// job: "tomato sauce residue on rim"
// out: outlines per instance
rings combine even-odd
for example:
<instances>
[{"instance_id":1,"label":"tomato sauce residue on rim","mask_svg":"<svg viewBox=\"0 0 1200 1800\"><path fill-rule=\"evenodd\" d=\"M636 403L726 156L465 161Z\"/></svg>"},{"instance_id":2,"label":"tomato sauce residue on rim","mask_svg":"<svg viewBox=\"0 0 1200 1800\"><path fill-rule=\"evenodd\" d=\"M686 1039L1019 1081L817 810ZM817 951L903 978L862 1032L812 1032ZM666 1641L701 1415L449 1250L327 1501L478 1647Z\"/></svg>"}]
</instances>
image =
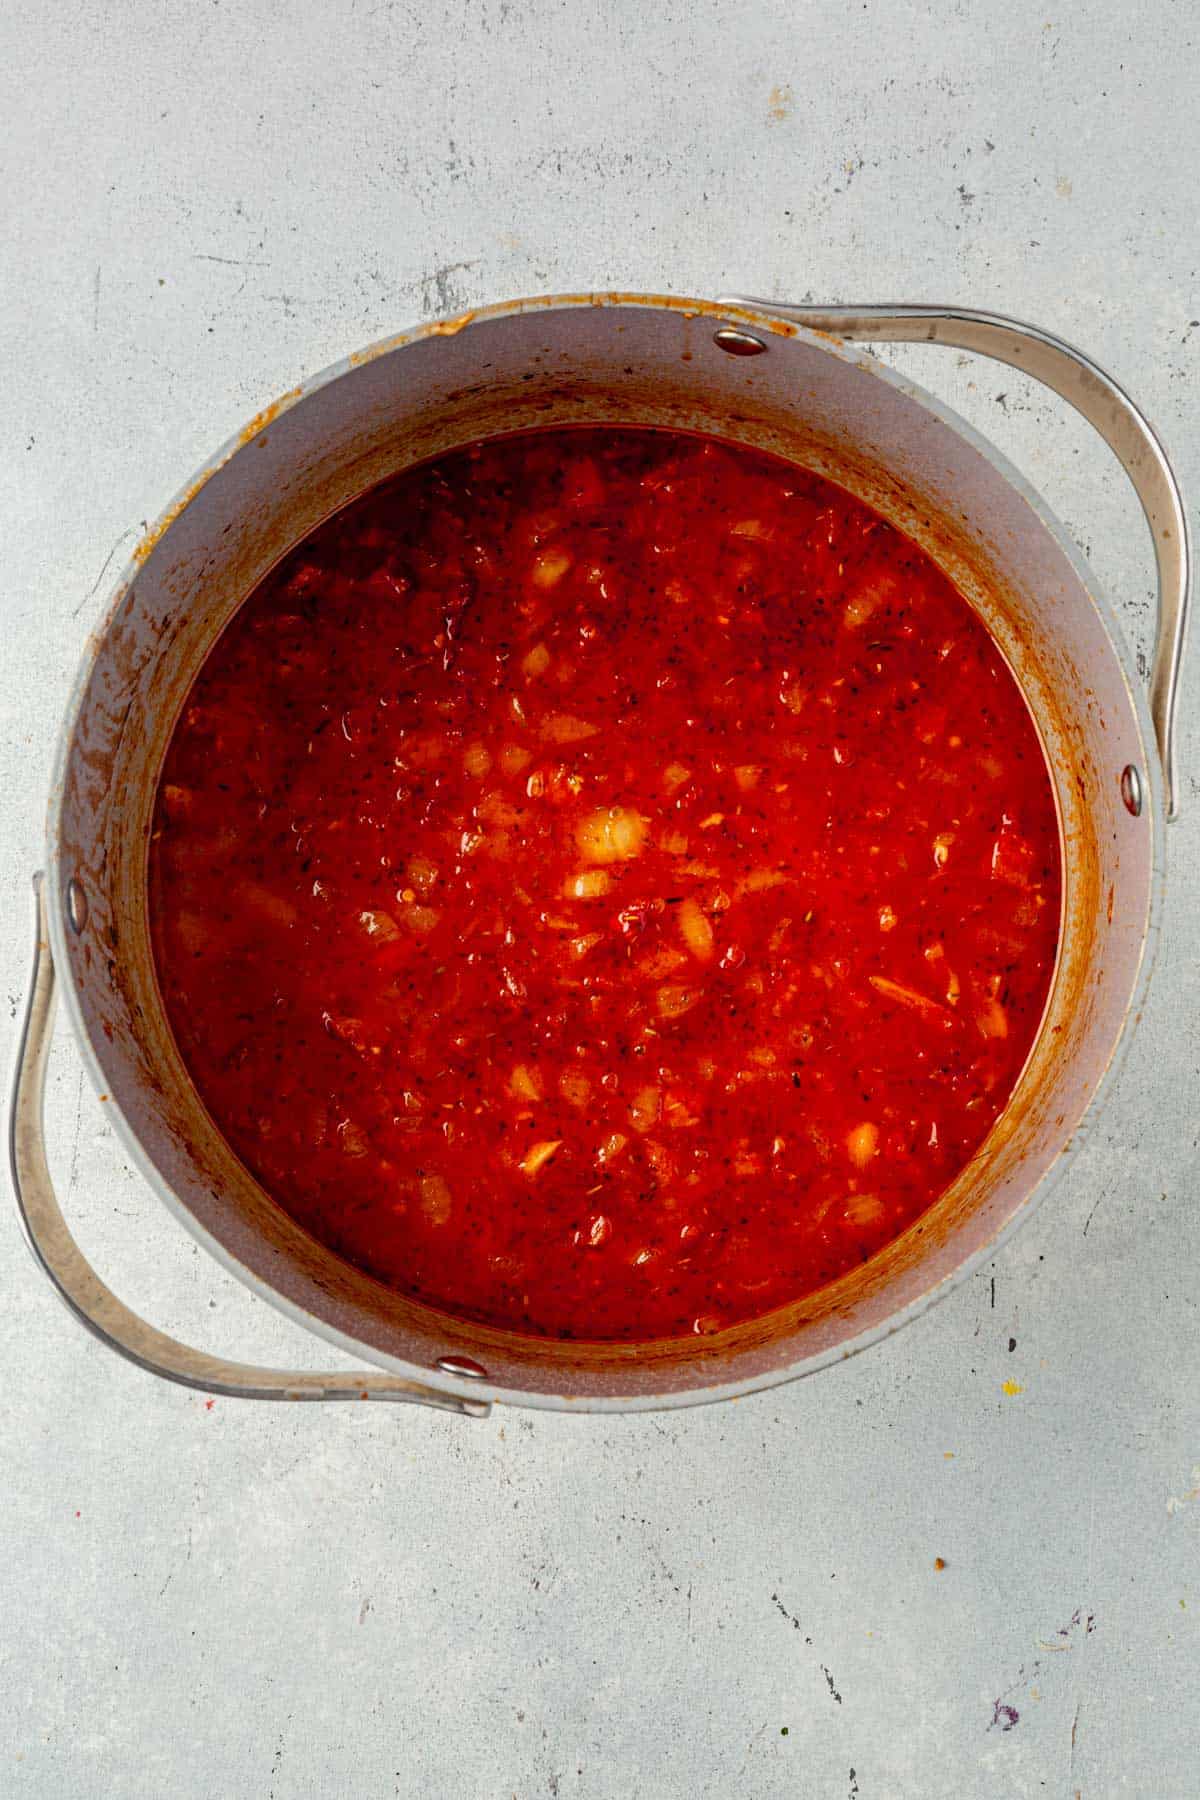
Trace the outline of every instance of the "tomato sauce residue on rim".
<instances>
[{"instance_id":1,"label":"tomato sauce residue on rim","mask_svg":"<svg viewBox=\"0 0 1200 1800\"><path fill-rule=\"evenodd\" d=\"M253 592L210 654L178 722L159 784L149 902L161 989L180 1050L212 1118L276 1201L317 1239L393 1288L469 1318L561 1338L632 1340L714 1331L790 1302L860 1265L921 1215L968 1162L1005 1106L1036 1034L1053 971L1060 915L1060 856L1053 792L1036 730L1010 671L975 613L921 550L844 491L775 457L704 438L628 427L534 431L461 450L398 476L324 524Z\"/></svg>"}]
</instances>

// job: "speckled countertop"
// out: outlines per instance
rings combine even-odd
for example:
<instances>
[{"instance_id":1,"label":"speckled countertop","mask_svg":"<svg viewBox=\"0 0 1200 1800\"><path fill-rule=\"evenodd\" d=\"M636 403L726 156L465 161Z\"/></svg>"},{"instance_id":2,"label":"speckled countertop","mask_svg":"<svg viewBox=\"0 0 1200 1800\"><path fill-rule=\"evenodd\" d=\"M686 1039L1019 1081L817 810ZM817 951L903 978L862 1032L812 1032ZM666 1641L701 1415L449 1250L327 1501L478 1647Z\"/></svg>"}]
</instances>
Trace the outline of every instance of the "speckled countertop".
<instances>
[{"instance_id":1,"label":"speckled countertop","mask_svg":"<svg viewBox=\"0 0 1200 1800\"><path fill-rule=\"evenodd\" d=\"M1183 781L1160 963L1144 1024L1116 1093L1067 1180L995 1263L901 1336L836 1372L726 1408L628 1419L495 1415L470 1423L411 1409L256 1409L171 1390L106 1357L51 1300L2 1213L5 1499L0 1526L0 1793L17 1797L565 1797L587 1800L999 1800L1196 1795L1200 1494L1197 1148L1200 748L1191 715L1193 681L1184 691ZM209 451L270 398L342 353L422 316L520 292L602 286L829 299L953 299L1031 317L1087 347L1143 400L1200 493L1194 398L1198 362L1196 12L1184 1L902 5L512 0L103 4L20 0L0 18L6 228L0 287L4 646L0 680L2 990L13 1019L26 981L28 876L36 865L52 744L72 671L128 544ZM227 1354L318 1363L326 1354L217 1272L131 1174L63 1037L48 1096L54 1167L85 1246L120 1293L165 1327ZM1009 373L926 349L901 361L1008 450L1081 538L1144 660L1153 614L1150 556L1135 502L1085 428Z\"/></svg>"}]
</instances>

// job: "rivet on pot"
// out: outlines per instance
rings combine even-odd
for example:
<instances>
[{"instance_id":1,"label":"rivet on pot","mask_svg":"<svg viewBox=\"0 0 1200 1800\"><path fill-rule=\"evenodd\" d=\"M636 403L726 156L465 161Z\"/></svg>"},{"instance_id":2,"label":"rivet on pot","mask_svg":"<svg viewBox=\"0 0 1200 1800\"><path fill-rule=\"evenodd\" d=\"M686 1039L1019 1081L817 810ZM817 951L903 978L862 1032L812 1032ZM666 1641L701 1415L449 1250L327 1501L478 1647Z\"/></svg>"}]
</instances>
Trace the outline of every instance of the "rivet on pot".
<instances>
[{"instance_id":1,"label":"rivet on pot","mask_svg":"<svg viewBox=\"0 0 1200 1800\"><path fill-rule=\"evenodd\" d=\"M438 1359L436 1366L440 1371L465 1379L487 1379L487 1371L471 1358L460 1356L446 1356Z\"/></svg>"},{"instance_id":2,"label":"rivet on pot","mask_svg":"<svg viewBox=\"0 0 1200 1800\"><path fill-rule=\"evenodd\" d=\"M719 348L733 356L756 356L765 352L768 346L762 339L751 333L731 326L724 326L714 331L714 341Z\"/></svg>"},{"instance_id":3,"label":"rivet on pot","mask_svg":"<svg viewBox=\"0 0 1200 1800\"><path fill-rule=\"evenodd\" d=\"M68 921L73 931L78 935L82 933L87 923L88 915L88 904L86 894L81 884L76 878L72 877L67 883L66 892L66 910Z\"/></svg>"},{"instance_id":4,"label":"rivet on pot","mask_svg":"<svg viewBox=\"0 0 1200 1800\"><path fill-rule=\"evenodd\" d=\"M1143 792L1140 774L1136 766L1128 764L1122 772L1120 779L1120 789L1123 802L1128 812L1135 817L1140 816L1143 804Z\"/></svg>"}]
</instances>

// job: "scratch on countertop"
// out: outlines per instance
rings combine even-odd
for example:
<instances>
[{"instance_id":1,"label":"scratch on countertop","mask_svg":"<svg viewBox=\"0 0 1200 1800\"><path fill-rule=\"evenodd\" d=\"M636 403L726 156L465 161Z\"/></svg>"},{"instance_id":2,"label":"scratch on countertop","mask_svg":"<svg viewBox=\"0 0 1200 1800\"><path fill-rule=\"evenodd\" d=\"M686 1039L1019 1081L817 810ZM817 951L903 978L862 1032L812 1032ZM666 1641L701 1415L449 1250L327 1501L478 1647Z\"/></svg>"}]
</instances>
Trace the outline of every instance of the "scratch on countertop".
<instances>
[{"instance_id":1,"label":"scratch on countertop","mask_svg":"<svg viewBox=\"0 0 1200 1800\"><path fill-rule=\"evenodd\" d=\"M1021 1665L1014 1680L994 1700L992 1717L987 1727L989 1731L997 1727L1003 1732L1010 1732L1020 1722L1021 1713L1008 1700L1017 1690L1037 1681L1043 1670L1043 1658L1039 1656L1026 1665ZM1092 1611L1076 1606L1066 1625L1059 1628L1051 1640L1036 1639L1038 1650L1059 1652L1072 1650L1079 1640L1078 1633L1085 1639L1093 1634L1096 1628L1096 1616ZM1031 1698L1039 1700L1043 1697L1035 1686L1029 1685Z\"/></svg>"},{"instance_id":2,"label":"scratch on countertop","mask_svg":"<svg viewBox=\"0 0 1200 1800\"><path fill-rule=\"evenodd\" d=\"M738 1780L740 1785L741 1776L744 1775L754 1749L763 1736L767 1728L765 1721L752 1736L748 1744Z\"/></svg>"},{"instance_id":3,"label":"scratch on countertop","mask_svg":"<svg viewBox=\"0 0 1200 1800\"><path fill-rule=\"evenodd\" d=\"M1082 1234L1085 1238L1097 1210L1105 1196L1102 1192L1097 1198L1090 1211L1082 1229Z\"/></svg>"},{"instance_id":4,"label":"scratch on countertop","mask_svg":"<svg viewBox=\"0 0 1200 1800\"><path fill-rule=\"evenodd\" d=\"M98 574L91 588L72 611L71 617L76 619L95 596L119 549L130 539L146 529L146 521L142 521L139 525L130 527L121 533L110 549Z\"/></svg>"},{"instance_id":5,"label":"scratch on countertop","mask_svg":"<svg viewBox=\"0 0 1200 1800\"><path fill-rule=\"evenodd\" d=\"M461 283L454 280L455 276L478 266L479 258L448 262L436 267L420 281L423 311L441 313L458 311L466 305L467 296Z\"/></svg>"},{"instance_id":6,"label":"scratch on countertop","mask_svg":"<svg viewBox=\"0 0 1200 1800\"><path fill-rule=\"evenodd\" d=\"M821 1662L820 1668L832 1698L839 1705L843 1705L843 1699L828 1667ZM777 1611L799 1632L801 1628L799 1620L787 1610L777 1594L772 1594L771 1599ZM802 1633L806 1646L813 1647L812 1637Z\"/></svg>"},{"instance_id":7,"label":"scratch on countertop","mask_svg":"<svg viewBox=\"0 0 1200 1800\"><path fill-rule=\"evenodd\" d=\"M830 1671L826 1665L821 1664L821 1670L833 1699L839 1705L843 1704L842 1697L836 1686Z\"/></svg>"},{"instance_id":8,"label":"scratch on countertop","mask_svg":"<svg viewBox=\"0 0 1200 1800\"><path fill-rule=\"evenodd\" d=\"M1073 1783L1078 1728L1081 1705L1081 1701L1077 1699L1071 1726L1068 1775L1068 1779Z\"/></svg>"},{"instance_id":9,"label":"scratch on countertop","mask_svg":"<svg viewBox=\"0 0 1200 1800\"><path fill-rule=\"evenodd\" d=\"M140 527L130 527L121 533L110 549L91 588L72 611L71 618L77 618L86 606L95 596L118 550L131 538L138 534L139 529L144 529L144 524Z\"/></svg>"}]
</instances>

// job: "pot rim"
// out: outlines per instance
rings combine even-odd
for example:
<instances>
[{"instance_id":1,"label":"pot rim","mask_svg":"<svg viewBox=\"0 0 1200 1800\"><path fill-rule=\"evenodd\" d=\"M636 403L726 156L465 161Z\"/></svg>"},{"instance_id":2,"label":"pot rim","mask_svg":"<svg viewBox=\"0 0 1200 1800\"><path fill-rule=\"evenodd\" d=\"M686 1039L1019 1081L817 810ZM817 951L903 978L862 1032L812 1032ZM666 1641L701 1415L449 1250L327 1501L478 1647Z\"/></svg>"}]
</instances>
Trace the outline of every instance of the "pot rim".
<instances>
[{"instance_id":1,"label":"pot rim","mask_svg":"<svg viewBox=\"0 0 1200 1800\"><path fill-rule=\"evenodd\" d=\"M364 364L432 337L454 335L478 323L540 311L630 307L670 311L798 340L882 379L967 442L1014 489L1063 553L1097 611L1136 718L1147 797L1143 809L1151 835L1149 902L1138 967L1111 1053L1074 1131L1035 1184L996 1232L931 1287L848 1341L806 1355L798 1362L756 1373L739 1381L653 1393L580 1395L507 1388L486 1379L466 1380L380 1352L303 1309L242 1263L196 1219L157 1170L120 1105L110 1095L105 1110L131 1162L159 1200L218 1264L278 1312L352 1358L463 1399L550 1411L607 1413L669 1410L742 1398L842 1363L911 1324L991 1259L1061 1181L1111 1090L1140 1019L1157 952L1165 883L1165 802L1163 778L1147 697L1132 673L1121 625L1076 543L1036 490L1008 458L954 410L918 384L855 345L747 305L618 290L524 297L470 309L454 317L417 325L334 361L259 411L208 458L144 533L112 586L100 623L92 628L74 680L56 745L46 817L47 917L54 962L69 969L66 909L58 843L67 764L76 726L97 656L117 610L149 556L209 480L283 413ZM72 981L60 984L73 1036L97 1095L108 1095L107 1084Z\"/></svg>"}]
</instances>

